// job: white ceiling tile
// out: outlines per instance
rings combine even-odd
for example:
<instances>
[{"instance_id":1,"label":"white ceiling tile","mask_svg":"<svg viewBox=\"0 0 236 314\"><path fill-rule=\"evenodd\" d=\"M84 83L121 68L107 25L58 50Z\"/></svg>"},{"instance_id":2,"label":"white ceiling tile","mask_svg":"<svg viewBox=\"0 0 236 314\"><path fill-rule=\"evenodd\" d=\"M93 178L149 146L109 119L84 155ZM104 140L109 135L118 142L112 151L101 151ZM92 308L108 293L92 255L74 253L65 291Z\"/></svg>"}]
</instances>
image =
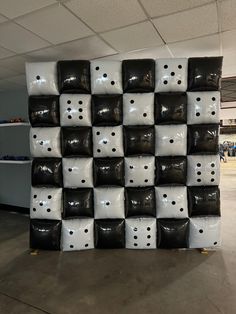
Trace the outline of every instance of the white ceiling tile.
<instances>
[{"instance_id":1,"label":"white ceiling tile","mask_svg":"<svg viewBox=\"0 0 236 314\"><path fill-rule=\"evenodd\" d=\"M228 31L221 33L222 42L223 58L223 76L226 77L232 76L236 76L236 61L235 63L236 57L236 40L235 42L236 34L236 29L234 30Z\"/></svg>"},{"instance_id":2,"label":"white ceiling tile","mask_svg":"<svg viewBox=\"0 0 236 314\"><path fill-rule=\"evenodd\" d=\"M126 26L146 19L146 16L143 11L137 0L86 0L73 0L65 3L65 5L70 9L85 22L97 32L101 32L124 26Z\"/></svg>"},{"instance_id":3,"label":"white ceiling tile","mask_svg":"<svg viewBox=\"0 0 236 314\"><path fill-rule=\"evenodd\" d=\"M0 13L12 19L16 17L33 11L52 4L58 2L55 0L1 0L0 3Z\"/></svg>"},{"instance_id":4,"label":"white ceiling tile","mask_svg":"<svg viewBox=\"0 0 236 314\"><path fill-rule=\"evenodd\" d=\"M120 29L101 34L104 39L116 49L121 52L125 51L129 51L139 49L163 45L163 42L153 26L149 21L140 23Z\"/></svg>"},{"instance_id":5,"label":"white ceiling tile","mask_svg":"<svg viewBox=\"0 0 236 314\"><path fill-rule=\"evenodd\" d=\"M4 48L0 47L0 59L8 57L13 55L16 54Z\"/></svg>"},{"instance_id":6,"label":"white ceiling tile","mask_svg":"<svg viewBox=\"0 0 236 314\"><path fill-rule=\"evenodd\" d=\"M11 22L7 22L7 23L0 24L0 44L6 48L16 52L18 53L22 53L33 50L39 49L41 48L49 45L47 42L41 39L37 36L17 25L16 24Z\"/></svg>"},{"instance_id":7,"label":"white ceiling tile","mask_svg":"<svg viewBox=\"0 0 236 314\"><path fill-rule=\"evenodd\" d=\"M184 41L170 44L168 44L168 46L175 57L191 57L212 56L218 56L220 53L220 39L218 34L214 34L216 35L212 35L199 38L191 40Z\"/></svg>"},{"instance_id":8,"label":"white ceiling tile","mask_svg":"<svg viewBox=\"0 0 236 314\"><path fill-rule=\"evenodd\" d=\"M155 17L165 15L171 14L176 12L180 12L180 11L189 9L209 3L215 1L213 0L141 0L141 2L148 13L151 17Z\"/></svg>"},{"instance_id":9,"label":"white ceiling tile","mask_svg":"<svg viewBox=\"0 0 236 314\"><path fill-rule=\"evenodd\" d=\"M57 50L59 50L61 58L62 59L92 59L107 55L116 54L117 52L113 49L108 46L105 42L98 37L97 36L93 36L91 37L75 41L57 46Z\"/></svg>"},{"instance_id":10,"label":"white ceiling tile","mask_svg":"<svg viewBox=\"0 0 236 314\"><path fill-rule=\"evenodd\" d=\"M9 78L7 77L13 76L17 76L18 73L15 71L2 67L0 67L0 79Z\"/></svg>"},{"instance_id":11,"label":"white ceiling tile","mask_svg":"<svg viewBox=\"0 0 236 314\"><path fill-rule=\"evenodd\" d=\"M220 6L221 23L222 31L230 30L234 28L236 28L236 1L234 0L226 0L228 1L223 1L219 4Z\"/></svg>"},{"instance_id":12,"label":"white ceiling tile","mask_svg":"<svg viewBox=\"0 0 236 314\"><path fill-rule=\"evenodd\" d=\"M8 19L3 16L0 14L0 23L2 23L8 20Z\"/></svg>"},{"instance_id":13,"label":"white ceiling tile","mask_svg":"<svg viewBox=\"0 0 236 314\"><path fill-rule=\"evenodd\" d=\"M34 61L55 61L59 59L61 54L60 51L53 47L49 47L49 48L42 49L28 53L28 56L32 57L36 60Z\"/></svg>"},{"instance_id":14,"label":"white ceiling tile","mask_svg":"<svg viewBox=\"0 0 236 314\"><path fill-rule=\"evenodd\" d=\"M222 75L224 77L229 77L236 76L236 61L235 63L236 57L236 50L227 50L229 51L225 51L224 54L223 62Z\"/></svg>"},{"instance_id":15,"label":"white ceiling tile","mask_svg":"<svg viewBox=\"0 0 236 314\"><path fill-rule=\"evenodd\" d=\"M218 31L217 12L215 3L208 5L177 13L163 17L157 18L153 20L155 25L166 42L173 42L190 39L210 34L217 33Z\"/></svg>"},{"instance_id":16,"label":"white ceiling tile","mask_svg":"<svg viewBox=\"0 0 236 314\"><path fill-rule=\"evenodd\" d=\"M224 51L234 49L236 50L236 29L234 30L223 32L221 33L222 43L223 52Z\"/></svg>"},{"instance_id":17,"label":"white ceiling tile","mask_svg":"<svg viewBox=\"0 0 236 314\"><path fill-rule=\"evenodd\" d=\"M29 57L17 56L13 56L15 57L6 58L2 60L0 60L0 67L8 68L9 69L15 71L19 73L24 73L25 71L25 63L26 61L30 61L33 59L30 60Z\"/></svg>"},{"instance_id":18,"label":"white ceiling tile","mask_svg":"<svg viewBox=\"0 0 236 314\"><path fill-rule=\"evenodd\" d=\"M159 58L168 58L172 57L166 45L162 46L153 48L148 48L134 51L130 52L121 53L111 56L102 58L98 58L101 59L116 60L133 59L150 58L154 59Z\"/></svg>"},{"instance_id":19,"label":"white ceiling tile","mask_svg":"<svg viewBox=\"0 0 236 314\"><path fill-rule=\"evenodd\" d=\"M94 33L86 26L76 17L65 8L62 6L56 5L54 6L48 7L17 19L17 22L21 25L54 44L65 42L80 38L86 37Z\"/></svg>"}]
</instances>

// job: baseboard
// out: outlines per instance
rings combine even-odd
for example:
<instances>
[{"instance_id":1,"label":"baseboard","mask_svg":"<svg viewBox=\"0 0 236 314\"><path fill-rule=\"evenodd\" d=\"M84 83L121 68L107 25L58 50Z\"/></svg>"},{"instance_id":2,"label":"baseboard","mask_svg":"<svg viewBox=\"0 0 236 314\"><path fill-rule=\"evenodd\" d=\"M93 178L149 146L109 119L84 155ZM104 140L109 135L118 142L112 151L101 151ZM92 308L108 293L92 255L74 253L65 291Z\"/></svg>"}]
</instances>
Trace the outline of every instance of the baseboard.
<instances>
[{"instance_id":1,"label":"baseboard","mask_svg":"<svg viewBox=\"0 0 236 314\"><path fill-rule=\"evenodd\" d=\"M0 210L5 210L11 212L16 212L24 214L29 214L30 211L29 208L22 207L18 206L9 205L5 204L0 204Z\"/></svg>"}]
</instances>

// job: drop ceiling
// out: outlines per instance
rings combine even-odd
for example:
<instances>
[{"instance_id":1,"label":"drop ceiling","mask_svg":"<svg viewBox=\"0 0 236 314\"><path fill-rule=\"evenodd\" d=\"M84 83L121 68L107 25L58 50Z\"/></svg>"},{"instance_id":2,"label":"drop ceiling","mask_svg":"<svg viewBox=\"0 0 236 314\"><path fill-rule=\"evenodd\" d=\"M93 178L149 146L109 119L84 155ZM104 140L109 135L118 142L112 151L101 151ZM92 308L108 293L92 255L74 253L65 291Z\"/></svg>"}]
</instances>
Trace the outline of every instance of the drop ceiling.
<instances>
[{"instance_id":1,"label":"drop ceiling","mask_svg":"<svg viewBox=\"0 0 236 314\"><path fill-rule=\"evenodd\" d=\"M102 58L117 59L150 57L150 58L224 55L223 76L228 77L236 76L236 0L59 0L0 0L0 91L25 88L24 65L26 61L47 61L63 59L91 59Z\"/></svg>"}]
</instances>

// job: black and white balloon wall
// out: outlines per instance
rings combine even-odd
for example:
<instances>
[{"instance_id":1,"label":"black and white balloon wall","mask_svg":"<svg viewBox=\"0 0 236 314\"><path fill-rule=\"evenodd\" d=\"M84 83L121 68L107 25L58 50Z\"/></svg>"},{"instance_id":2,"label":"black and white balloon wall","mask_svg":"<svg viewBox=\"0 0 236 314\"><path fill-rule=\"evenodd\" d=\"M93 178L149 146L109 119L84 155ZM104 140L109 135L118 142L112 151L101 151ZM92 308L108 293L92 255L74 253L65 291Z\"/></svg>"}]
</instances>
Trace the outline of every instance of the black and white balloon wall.
<instances>
[{"instance_id":1,"label":"black and white balloon wall","mask_svg":"<svg viewBox=\"0 0 236 314\"><path fill-rule=\"evenodd\" d=\"M31 123L30 146L33 159L32 168L32 182L30 216L30 247L36 249L60 250L67 251L100 248L154 249L159 248L195 248L216 247L220 245L220 210L219 171L220 165L218 151L219 126L220 88L222 57L166 59L141 59L118 61L96 61L74 60L67 61L26 63L27 86L29 95L29 118Z\"/></svg>"}]
</instances>

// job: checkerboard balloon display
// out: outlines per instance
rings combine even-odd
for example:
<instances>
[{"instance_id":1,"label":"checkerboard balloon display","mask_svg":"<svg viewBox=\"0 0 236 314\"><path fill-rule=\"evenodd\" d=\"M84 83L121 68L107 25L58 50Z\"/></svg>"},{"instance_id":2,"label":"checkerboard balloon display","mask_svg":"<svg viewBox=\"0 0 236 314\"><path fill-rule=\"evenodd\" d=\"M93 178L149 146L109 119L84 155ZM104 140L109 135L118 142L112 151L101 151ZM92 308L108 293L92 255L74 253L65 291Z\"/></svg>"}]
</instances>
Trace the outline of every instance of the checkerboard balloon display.
<instances>
[{"instance_id":1,"label":"checkerboard balloon display","mask_svg":"<svg viewBox=\"0 0 236 314\"><path fill-rule=\"evenodd\" d=\"M222 56L197 58L161 59L141 59L117 61L95 60L91 61L79 60L27 63L26 68L27 86L29 95L30 145L33 160L30 217L30 247L36 249L61 250L65 251L84 250L95 248L121 248L136 249L216 247L220 245L220 225L219 156L218 152L219 126L220 88Z\"/></svg>"}]
</instances>

